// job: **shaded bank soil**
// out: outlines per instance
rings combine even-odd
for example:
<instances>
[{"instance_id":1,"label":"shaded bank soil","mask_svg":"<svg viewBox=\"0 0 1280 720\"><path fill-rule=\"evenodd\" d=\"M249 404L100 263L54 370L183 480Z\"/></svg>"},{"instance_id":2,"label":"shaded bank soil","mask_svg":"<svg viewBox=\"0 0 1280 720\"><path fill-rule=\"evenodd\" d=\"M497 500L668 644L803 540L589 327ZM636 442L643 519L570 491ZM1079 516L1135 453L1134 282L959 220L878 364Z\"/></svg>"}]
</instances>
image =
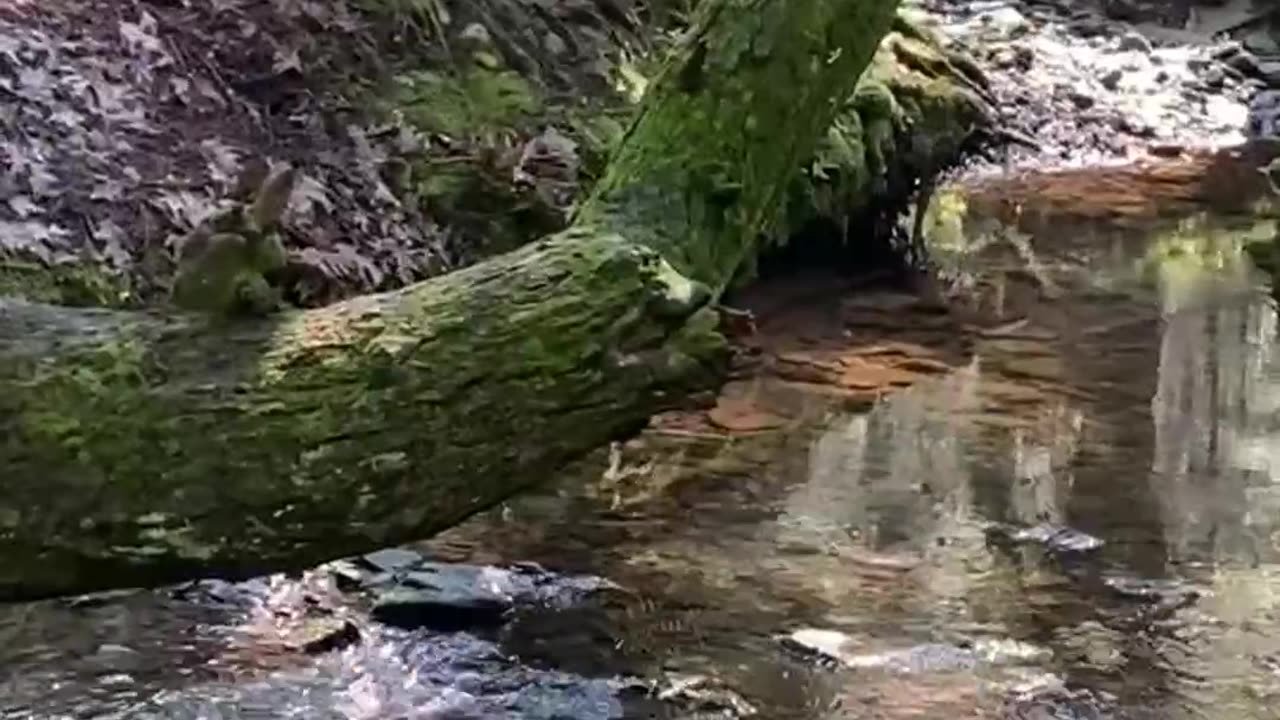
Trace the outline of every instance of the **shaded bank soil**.
<instances>
[{"instance_id":1,"label":"shaded bank soil","mask_svg":"<svg viewBox=\"0 0 1280 720\"><path fill-rule=\"evenodd\" d=\"M274 279L291 303L310 307L448 272L564 227L581 190L592 185L648 81L656 58L684 21L689 2L600 0L348 0L337 3L242 0L164 4L126 0L101 13L75 2L19 3L0 9L0 87L7 97L0 215L0 291L66 304L163 305L180 245L201 220L245 193L244 180L255 163L291 164L301 171L282 225L289 263ZM864 215L898 211L918 182L953 162L989 117L992 100L980 71L963 55L937 49L938 40L915 24L900 23L868 75L867 91L850 100L813 162L798 169L782 237L816 219L830 220L828 234ZM867 242L856 222L849 243Z\"/></svg>"},{"instance_id":2,"label":"shaded bank soil","mask_svg":"<svg viewBox=\"0 0 1280 720\"><path fill-rule=\"evenodd\" d=\"M185 233L232 196L249 160L292 164L302 172L283 226L290 262L283 282L293 303L314 305L439 274L558 228L583 172L589 174L620 126L607 107L622 111L643 80L642 71L627 63L662 35L644 8L613 2L467 2L368 0L328 3L305 0L156 3L128 0L103 5L59 1L6 3L0 10L0 92L5 98L0 146L0 290L78 304L148 304L167 291L177 245ZM47 265L59 282L49 288Z\"/></svg>"}]
</instances>

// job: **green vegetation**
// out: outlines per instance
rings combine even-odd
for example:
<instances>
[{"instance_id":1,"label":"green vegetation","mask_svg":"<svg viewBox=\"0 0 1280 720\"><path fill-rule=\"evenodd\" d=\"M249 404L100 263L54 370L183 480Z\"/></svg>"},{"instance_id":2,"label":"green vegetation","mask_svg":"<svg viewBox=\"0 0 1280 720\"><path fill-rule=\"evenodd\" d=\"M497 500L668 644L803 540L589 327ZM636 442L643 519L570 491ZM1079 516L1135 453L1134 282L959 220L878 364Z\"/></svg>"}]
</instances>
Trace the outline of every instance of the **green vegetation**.
<instances>
[{"instance_id":1,"label":"green vegetation","mask_svg":"<svg viewBox=\"0 0 1280 720\"><path fill-rule=\"evenodd\" d=\"M463 138L493 144L505 139L534 122L543 104L534 87L518 73L510 70L473 66L455 74L424 70L403 73L394 79L394 90L390 99L393 108L403 114L404 118L418 128L456 138Z\"/></svg>"},{"instance_id":2,"label":"green vegetation","mask_svg":"<svg viewBox=\"0 0 1280 720\"><path fill-rule=\"evenodd\" d=\"M134 304L131 292L124 280L105 271L99 262L89 261L55 263L51 265L14 258L0 258L0 296L20 297L39 302L76 307L126 307Z\"/></svg>"}]
</instances>

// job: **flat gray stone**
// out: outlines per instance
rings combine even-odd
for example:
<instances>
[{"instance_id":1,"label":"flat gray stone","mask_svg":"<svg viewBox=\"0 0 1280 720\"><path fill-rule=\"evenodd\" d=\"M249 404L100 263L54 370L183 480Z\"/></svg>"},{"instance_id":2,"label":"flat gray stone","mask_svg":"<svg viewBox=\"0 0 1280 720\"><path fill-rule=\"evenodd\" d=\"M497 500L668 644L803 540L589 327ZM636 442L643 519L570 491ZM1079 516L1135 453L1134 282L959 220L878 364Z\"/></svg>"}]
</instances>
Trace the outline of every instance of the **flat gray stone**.
<instances>
[{"instance_id":1,"label":"flat gray stone","mask_svg":"<svg viewBox=\"0 0 1280 720\"><path fill-rule=\"evenodd\" d=\"M1272 87L1280 86L1280 60L1269 60L1258 62L1258 77Z\"/></svg>"},{"instance_id":2,"label":"flat gray stone","mask_svg":"<svg viewBox=\"0 0 1280 720\"><path fill-rule=\"evenodd\" d=\"M361 556L360 561L377 572L396 572L410 567L422 562L424 559L422 555L416 552L402 548L388 548Z\"/></svg>"},{"instance_id":3,"label":"flat gray stone","mask_svg":"<svg viewBox=\"0 0 1280 720\"><path fill-rule=\"evenodd\" d=\"M409 628L426 628L441 631L455 631L500 625L515 604L509 585L501 580L503 571L492 568L424 564L404 574L400 584L380 594L372 610L373 619L390 625Z\"/></svg>"}]
</instances>

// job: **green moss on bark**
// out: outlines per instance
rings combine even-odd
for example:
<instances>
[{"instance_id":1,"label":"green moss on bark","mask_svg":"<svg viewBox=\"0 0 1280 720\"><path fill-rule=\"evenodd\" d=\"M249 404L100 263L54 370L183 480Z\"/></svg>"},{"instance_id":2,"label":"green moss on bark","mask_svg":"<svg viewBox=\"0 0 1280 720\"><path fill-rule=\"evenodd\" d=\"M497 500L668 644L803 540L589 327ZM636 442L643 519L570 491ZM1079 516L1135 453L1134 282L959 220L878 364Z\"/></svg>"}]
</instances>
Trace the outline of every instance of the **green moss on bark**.
<instances>
[{"instance_id":1,"label":"green moss on bark","mask_svg":"<svg viewBox=\"0 0 1280 720\"><path fill-rule=\"evenodd\" d=\"M726 0L701 4L692 27L656 82L604 176L578 214L578 223L620 223L638 240L658 249L677 269L721 292L743 264L755 257L760 238L776 233L785 196L785 180L812 154L818 138L831 125L844 98L851 96L860 76L895 17L897 2L889 0Z\"/></svg>"},{"instance_id":2,"label":"green moss on bark","mask_svg":"<svg viewBox=\"0 0 1280 720\"><path fill-rule=\"evenodd\" d=\"M725 348L705 307L709 295L672 270L658 254L613 235L573 231L476 267L395 293L362 297L327 308L284 314L270 321L222 326L192 318L64 309L13 302L0 303L0 452L5 464L6 515L0 538L0 599L138 583L174 581L197 574L241 575L309 563L432 534L548 475L578 453L640 427L651 414L715 379Z\"/></svg>"},{"instance_id":3,"label":"green moss on bark","mask_svg":"<svg viewBox=\"0 0 1280 720\"><path fill-rule=\"evenodd\" d=\"M900 16L882 43L853 96L841 108L815 152L813 162L792 182L786 227L777 235L780 239L818 219L832 220L838 227L870 212L898 212L919 181L926 181L961 158L966 147L993 123L992 100L983 77L968 58L944 50L942 42L919 25ZM850 243L866 239L849 238Z\"/></svg>"}]
</instances>

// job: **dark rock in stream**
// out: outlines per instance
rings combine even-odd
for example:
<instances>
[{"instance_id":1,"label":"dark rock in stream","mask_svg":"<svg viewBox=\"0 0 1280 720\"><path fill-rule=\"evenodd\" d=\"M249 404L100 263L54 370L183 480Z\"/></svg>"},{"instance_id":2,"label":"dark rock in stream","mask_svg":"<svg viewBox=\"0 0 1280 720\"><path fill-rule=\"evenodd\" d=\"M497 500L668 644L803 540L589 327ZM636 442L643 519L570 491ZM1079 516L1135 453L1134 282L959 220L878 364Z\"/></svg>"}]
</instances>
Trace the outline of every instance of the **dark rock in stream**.
<instances>
[{"instance_id":1,"label":"dark rock in stream","mask_svg":"<svg viewBox=\"0 0 1280 720\"><path fill-rule=\"evenodd\" d=\"M1220 90L1225 86L1226 80L1226 73L1222 67L1209 67L1203 74L1201 79L1206 87L1211 90Z\"/></svg>"},{"instance_id":2,"label":"dark rock in stream","mask_svg":"<svg viewBox=\"0 0 1280 720\"><path fill-rule=\"evenodd\" d=\"M492 627L503 624L511 612L521 605L555 606L562 607L575 603L587 594L612 585L600 578L561 576L532 564L521 564L503 568L431 562L410 550L389 549L361 557L356 561L338 561L325 567L342 590L370 592L374 598L372 617L379 622L406 628L425 628L445 632Z\"/></svg>"},{"instance_id":3,"label":"dark rock in stream","mask_svg":"<svg viewBox=\"0 0 1280 720\"><path fill-rule=\"evenodd\" d=\"M1036 544L1042 546L1051 553L1062 555L1077 555L1095 552L1103 547L1105 541L1069 527L1048 523L1026 527L1019 527L1000 524L995 524L987 528L988 538L994 541L1017 545L1026 544Z\"/></svg>"},{"instance_id":4,"label":"dark rock in stream","mask_svg":"<svg viewBox=\"0 0 1280 720\"><path fill-rule=\"evenodd\" d=\"M360 640L360 632L357 626L349 620L328 616L310 617L293 635L291 649L306 654L321 654L348 647Z\"/></svg>"},{"instance_id":5,"label":"dark rock in stream","mask_svg":"<svg viewBox=\"0 0 1280 720\"><path fill-rule=\"evenodd\" d=\"M422 627L445 632L500 625L514 605L512 598L480 582L476 573L451 571L431 574L417 573L419 580L411 580L380 595L372 609L372 617L377 621L404 628Z\"/></svg>"},{"instance_id":6,"label":"dark rock in stream","mask_svg":"<svg viewBox=\"0 0 1280 720\"><path fill-rule=\"evenodd\" d=\"M392 573L407 569L424 561L423 556L416 552L402 548L388 548L361 556L359 561L377 572L384 573Z\"/></svg>"},{"instance_id":7,"label":"dark rock in stream","mask_svg":"<svg viewBox=\"0 0 1280 720\"><path fill-rule=\"evenodd\" d=\"M234 608L245 608L251 606L256 601L270 594L268 582L261 577L248 580L233 582L217 579L207 579L189 582L178 586L170 592L174 598L207 607Z\"/></svg>"},{"instance_id":8,"label":"dark rock in stream","mask_svg":"<svg viewBox=\"0 0 1280 720\"><path fill-rule=\"evenodd\" d=\"M58 671L48 683L31 677L17 706L0 691L0 718L92 717L149 720L274 717L325 718L414 718L444 720L612 720L625 717L742 717L752 709L731 692L707 683L658 688L627 677L630 665L614 660L615 642L605 642L601 653L573 668L528 650L520 640L549 626L556 642L587 624L579 611L587 594L615 586L597 577L560 575L533 564L490 567L429 562L411 551L396 551L331 563L297 577L274 576L235 583L208 579L153 594L167 604L156 614L172 624L139 635L104 634L83 645L98 650L67 660L52 652L48 662ZM133 626L118 619L152 596L143 591L104 605L105 599L71 608L57 602L73 632L109 623ZM45 684L65 683L69 666L95 678L88 696L50 698L36 713L20 715ZM478 630L512 618L502 633L438 632L440 628ZM363 611L367 598L375 600L375 617L415 627L408 629L369 620ZM337 591L337 581L363 597Z\"/></svg>"},{"instance_id":9,"label":"dark rock in stream","mask_svg":"<svg viewBox=\"0 0 1280 720\"><path fill-rule=\"evenodd\" d=\"M1201 591L1187 586L1183 581L1167 579L1147 579L1121 575L1107 575L1102 578L1102 583L1118 599L1141 603L1160 611L1173 611L1187 606L1198 600L1202 595Z\"/></svg>"},{"instance_id":10,"label":"dark rock in stream","mask_svg":"<svg viewBox=\"0 0 1280 720\"><path fill-rule=\"evenodd\" d=\"M1258 63L1258 73L1257 77L1265 82L1272 87L1280 86L1280 60L1270 60Z\"/></svg>"},{"instance_id":11,"label":"dark rock in stream","mask_svg":"<svg viewBox=\"0 0 1280 720\"><path fill-rule=\"evenodd\" d=\"M1260 68L1258 59L1251 53L1242 49L1228 56L1222 61L1228 66L1248 77L1260 77Z\"/></svg>"},{"instance_id":12,"label":"dark rock in stream","mask_svg":"<svg viewBox=\"0 0 1280 720\"><path fill-rule=\"evenodd\" d=\"M1248 133L1251 138L1273 138L1280 137L1280 90L1265 90L1256 94L1250 103L1249 110Z\"/></svg>"}]
</instances>

